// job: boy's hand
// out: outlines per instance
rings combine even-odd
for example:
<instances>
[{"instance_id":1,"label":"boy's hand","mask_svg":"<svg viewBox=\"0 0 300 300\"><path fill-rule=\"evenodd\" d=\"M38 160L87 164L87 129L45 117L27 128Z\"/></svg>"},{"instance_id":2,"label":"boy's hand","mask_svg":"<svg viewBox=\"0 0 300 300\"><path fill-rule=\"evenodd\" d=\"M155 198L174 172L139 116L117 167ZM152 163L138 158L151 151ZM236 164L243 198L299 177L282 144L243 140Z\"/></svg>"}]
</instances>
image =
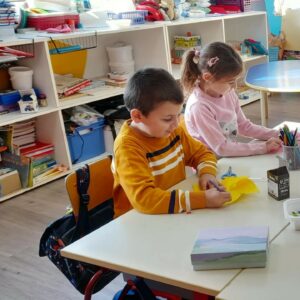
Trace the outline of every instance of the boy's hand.
<instances>
[{"instance_id":1,"label":"boy's hand","mask_svg":"<svg viewBox=\"0 0 300 300\"><path fill-rule=\"evenodd\" d=\"M220 192L215 188L213 188L205 191L206 203L206 207L209 208L217 208L221 207L224 203L230 201L231 199L231 194L228 192Z\"/></svg>"},{"instance_id":2,"label":"boy's hand","mask_svg":"<svg viewBox=\"0 0 300 300\"><path fill-rule=\"evenodd\" d=\"M266 141L267 153L275 152L279 150L280 148L282 143L280 139L279 138L275 138L274 137L270 138L270 139Z\"/></svg>"},{"instance_id":3,"label":"boy's hand","mask_svg":"<svg viewBox=\"0 0 300 300\"><path fill-rule=\"evenodd\" d=\"M217 186L219 190L225 191L224 185L223 187L220 183L220 182L217 181L216 177L210 174L204 174L199 177L199 186L201 190L207 190L216 186Z\"/></svg>"}]
</instances>

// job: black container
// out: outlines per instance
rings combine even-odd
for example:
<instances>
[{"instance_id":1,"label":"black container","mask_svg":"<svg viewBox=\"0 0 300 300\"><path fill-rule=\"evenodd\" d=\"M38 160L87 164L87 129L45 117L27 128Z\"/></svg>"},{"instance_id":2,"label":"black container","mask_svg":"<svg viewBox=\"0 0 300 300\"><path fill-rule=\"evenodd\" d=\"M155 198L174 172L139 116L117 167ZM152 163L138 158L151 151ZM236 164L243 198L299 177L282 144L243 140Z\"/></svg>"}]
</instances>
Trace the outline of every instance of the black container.
<instances>
[{"instance_id":1,"label":"black container","mask_svg":"<svg viewBox=\"0 0 300 300\"><path fill-rule=\"evenodd\" d=\"M270 170L267 171L268 183L268 194L272 197L277 200L281 200L286 199L290 197L289 173L287 168L288 167L284 166L276 169Z\"/></svg>"}]
</instances>

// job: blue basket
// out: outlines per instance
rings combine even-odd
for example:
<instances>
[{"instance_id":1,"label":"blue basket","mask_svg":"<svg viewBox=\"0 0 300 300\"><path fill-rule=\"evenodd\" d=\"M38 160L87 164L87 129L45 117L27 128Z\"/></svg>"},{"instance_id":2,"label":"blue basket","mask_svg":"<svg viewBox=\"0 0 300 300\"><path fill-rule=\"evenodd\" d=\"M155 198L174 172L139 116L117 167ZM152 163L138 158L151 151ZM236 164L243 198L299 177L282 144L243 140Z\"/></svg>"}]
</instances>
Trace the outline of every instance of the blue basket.
<instances>
[{"instance_id":1,"label":"blue basket","mask_svg":"<svg viewBox=\"0 0 300 300\"><path fill-rule=\"evenodd\" d=\"M78 163L89 159L97 156L105 152L104 136L103 131L104 123L104 119L100 119L98 122L91 124L87 126L81 126L76 128L73 134L67 134L67 138L69 146L72 163Z\"/></svg>"},{"instance_id":2,"label":"blue basket","mask_svg":"<svg viewBox=\"0 0 300 300\"><path fill-rule=\"evenodd\" d=\"M279 51L279 47L270 47L269 50L269 61L278 61Z\"/></svg>"},{"instance_id":3,"label":"blue basket","mask_svg":"<svg viewBox=\"0 0 300 300\"><path fill-rule=\"evenodd\" d=\"M145 18L148 14L148 11L144 10L138 10L134 11L131 11L115 13L113 12L107 12L107 15L108 19L114 19L112 20L119 19L130 19L131 21L131 25L142 24L146 23L145 22Z\"/></svg>"}]
</instances>

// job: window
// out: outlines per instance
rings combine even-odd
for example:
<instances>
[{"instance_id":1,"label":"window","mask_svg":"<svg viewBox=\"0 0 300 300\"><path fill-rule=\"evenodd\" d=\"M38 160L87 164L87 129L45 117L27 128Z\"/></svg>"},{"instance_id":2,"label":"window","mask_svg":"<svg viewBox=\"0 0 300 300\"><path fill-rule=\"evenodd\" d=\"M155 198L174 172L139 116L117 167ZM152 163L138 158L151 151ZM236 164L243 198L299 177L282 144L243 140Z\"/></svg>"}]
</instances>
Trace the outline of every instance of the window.
<instances>
[{"instance_id":1,"label":"window","mask_svg":"<svg viewBox=\"0 0 300 300\"><path fill-rule=\"evenodd\" d=\"M298 0L274 0L274 4L275 12L276 15L284 15L287 9L296 9L300 8L300 1Z\"/></svg>"}]
</instances>

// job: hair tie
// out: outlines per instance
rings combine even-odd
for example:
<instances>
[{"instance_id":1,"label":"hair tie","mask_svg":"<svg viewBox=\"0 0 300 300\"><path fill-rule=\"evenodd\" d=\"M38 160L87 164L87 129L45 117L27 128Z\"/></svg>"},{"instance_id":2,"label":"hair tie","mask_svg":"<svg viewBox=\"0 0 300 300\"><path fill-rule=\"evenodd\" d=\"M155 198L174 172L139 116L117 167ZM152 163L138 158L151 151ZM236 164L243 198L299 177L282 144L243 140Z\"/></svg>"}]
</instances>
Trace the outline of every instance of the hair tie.
<instances>
[{"instance_id":1,"label":"hair tie","mask_svg":"<svg viewBox=\"0 0 300 300\"><path fill-rule=\"evenodd\" d=\"M210 58L207 63L208 66L211 67L215 65L219 60L220 59L216 56L211 58Z\"/></svg>"},{"instance_id":2,"label":"hair tie","mask_svg":"<svg viewBox=\"0 0 300 300\"><path fill-rule=\"evenodd\" d=\"M198 50L194 50L194 54L193 61L195 64L198 64L200 60L200 51Z\"/></svg>"}]
</instances>

